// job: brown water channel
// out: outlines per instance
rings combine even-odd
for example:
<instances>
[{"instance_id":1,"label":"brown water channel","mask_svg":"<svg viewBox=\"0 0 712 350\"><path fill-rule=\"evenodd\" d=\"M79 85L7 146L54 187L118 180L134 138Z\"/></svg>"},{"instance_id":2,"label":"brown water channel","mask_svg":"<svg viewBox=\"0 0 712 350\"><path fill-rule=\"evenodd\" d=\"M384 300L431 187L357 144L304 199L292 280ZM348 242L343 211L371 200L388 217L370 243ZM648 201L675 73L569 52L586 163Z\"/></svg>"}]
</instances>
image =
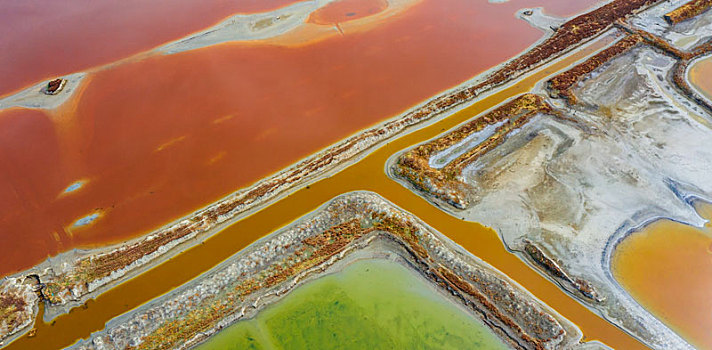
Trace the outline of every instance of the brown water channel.
<instances>
[{"instance_id":1,"label":"brown water channel","mask_svg":"<svg viewBox=\"0 0 712 350\"><path fill-rule=\"evenodd\" d=\"M612 263L615 277L644 307L694 345L701 349L712 349L712 227L709 223L701 229L668 220L664 220L653 223L640 232L634 233L618 245ZM707 219L712 219L712 205L700 206L700 214Z\"/></svg>"},{"instance_id":2,"label":"brown water channel","mask_svg":"<svg viewBox=\"0 0 712 350\"><path fill-rule=\"evenodd\" d=\"M430 138L512 97L531 90L534 84L557 71L568 67L576 60L590 54L600 46L592 45L567 58L533 73L512 86L486 97L469 107L438 122L391 141L351 166L336 174L299 190L252 215L236 222L196 247L189 249L147 272L116 287L81 307L73 309L69 314L58 317L52 324L45 324L38 317L36 335L32 338L25 336L10 344L6 349L48 349L66 346L104 327L105 322L185 283L262 237L298 218L336 196L353 190L366 190L375 192L422 219L470 252L492 265L522 285L534 295L581 328L587 340L599 340L617 349L646 349L642 344L580 304L504 248L497 233L481 225L464 221L449 215L387 177L383 170L387 159L394 153Z\"/></svg>"}]
</instances>

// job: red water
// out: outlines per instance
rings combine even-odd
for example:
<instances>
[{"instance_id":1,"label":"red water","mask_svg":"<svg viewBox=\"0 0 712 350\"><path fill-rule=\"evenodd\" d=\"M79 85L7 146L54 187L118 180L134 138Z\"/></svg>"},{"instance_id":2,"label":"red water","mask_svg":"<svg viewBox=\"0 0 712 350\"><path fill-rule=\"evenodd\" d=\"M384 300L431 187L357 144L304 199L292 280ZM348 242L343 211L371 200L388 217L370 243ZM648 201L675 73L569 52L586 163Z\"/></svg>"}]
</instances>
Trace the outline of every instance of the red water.
<instances>
[{"instance_id":1,"label":"red water","mask_svg":"<svg viewBox=\"0 0 712 350\"><path fill-rule=\"evenodd\" d=\"M17 110L0 112L0 199L0 247L0 276L32 265L50 255L75 247L103 244L141 235L216 200L368 126L388 118L511 57L536 41L542 34L512 15L518 8L545 5L564 13L579 10L591 5L595 1L543 0L516 1L500 4L469 0L426 0L371 29L288 48L261 44L227 44L166 56L157 56L116 66L92 75L75 108L49 116L37 111ZM93 224L83 228L70 228L76 220L94 213L101 215ZM65 188L79 179L87 183L79 190L60 196Z\"/></svg>"},{"instance_id":2,"label":"red water","mask_svg":"<svg viewBox=\"0 0 712 350\"><path fill-rule=\"evenodd\" d=\"M387 0L341 0L329 4L311 14L309 18L309 23L322 24L336 24L369 16L384 11L388 6Z\"/></svg>"},{"instance_id":3,"label":"red water","mask_svg":"<svg viewBox=\"0 0 712 350\"><path fill-rule=\"evenodd\" d=\"M174 40L214 24L235 13L247 13L262 12L302 0L215 0L211 1L193 0L74 0L70 2L46 0L0 0L0 80L0 96L39 81L105 64L157 46L165 42Z\"/></svg>"}]
</instances>

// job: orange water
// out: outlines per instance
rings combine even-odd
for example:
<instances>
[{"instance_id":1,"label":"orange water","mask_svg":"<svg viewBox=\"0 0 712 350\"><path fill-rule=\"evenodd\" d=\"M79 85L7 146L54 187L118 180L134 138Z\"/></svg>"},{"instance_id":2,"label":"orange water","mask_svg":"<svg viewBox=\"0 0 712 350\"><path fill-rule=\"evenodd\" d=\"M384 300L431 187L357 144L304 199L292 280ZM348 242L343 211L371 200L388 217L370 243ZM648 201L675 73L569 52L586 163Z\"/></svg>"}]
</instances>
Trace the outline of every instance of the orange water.
<instances>
[{"instance_id":1,"label":"orange water","mask_svg":"<svg viewBox=\"0 0 712 350\"><path fill-rule=\"evenodd\" d=\"M699 61L690 68L690 79L693 84L701 92L712 102L712 56L707 58Z\"/></svg>"},{"instance_id":2,"label":"orange water","mask_svg":"<svg viewBox=\"0 0 712 350\"><path fill-rule=\"evenodd\" d=\"M640 232L634 233L618 245L612 263L616 279L648 310L700 349L712 349L712 229L709 225L701 229L666 220L662 220L652 224ZM712 206L707 205L702 208L702 213L707 219L712 218Z\"/></svg>"},{"instance_id":3,"label":"orange water","mask_svg":"<svg viewBox=\"0 0 712 350\"><path fill-rule=\"evenodd\" d=\"M401 112L443 90L456 85L516 54L538 39L542 34L512 15L519 7L541 5L564 11L589 6L595 1L531 0L499 4L468 0L425 0L368 30L289 47L257 43L232 43L171 55L157 55L105 69L89 76L82 92L60 111L46 112L19 109L0 112L0 123L6 136L0 149L0 172L4 178L0 191L6 211L0 212L0 275L26 268L51 255L77 247L88 247L120 241L146 233L273 173L324 147ZM93 215L99 215L91 225L75 227L75 221ZM66 195L63 190L77 181L85 181L83 187Z\"/></svg>"}]
</instances>

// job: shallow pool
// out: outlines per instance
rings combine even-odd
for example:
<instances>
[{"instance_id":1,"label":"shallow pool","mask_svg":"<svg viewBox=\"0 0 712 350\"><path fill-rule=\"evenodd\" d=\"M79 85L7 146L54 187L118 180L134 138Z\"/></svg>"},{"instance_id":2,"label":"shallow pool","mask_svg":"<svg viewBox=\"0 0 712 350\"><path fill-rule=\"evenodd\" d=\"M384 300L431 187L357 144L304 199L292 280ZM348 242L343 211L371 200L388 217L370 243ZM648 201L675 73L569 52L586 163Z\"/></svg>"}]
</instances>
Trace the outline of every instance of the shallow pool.
<instances>
[{"instance_id":1,"label":"shallow pool","mask_svg":"<svg viewBox=\"0 0 712 350\"><path fill-rule=\"evenodd\" d=\"M219 333L200 346L200 350L215 349L504 349L509 348L478 319L469 314L463 309L444 297L423 279L399 264L384 260L361 260L350 265L341 272L323 277L300 287L282 300L259 313L256 318L239 322Z\"/></svg>"}]
</instances>

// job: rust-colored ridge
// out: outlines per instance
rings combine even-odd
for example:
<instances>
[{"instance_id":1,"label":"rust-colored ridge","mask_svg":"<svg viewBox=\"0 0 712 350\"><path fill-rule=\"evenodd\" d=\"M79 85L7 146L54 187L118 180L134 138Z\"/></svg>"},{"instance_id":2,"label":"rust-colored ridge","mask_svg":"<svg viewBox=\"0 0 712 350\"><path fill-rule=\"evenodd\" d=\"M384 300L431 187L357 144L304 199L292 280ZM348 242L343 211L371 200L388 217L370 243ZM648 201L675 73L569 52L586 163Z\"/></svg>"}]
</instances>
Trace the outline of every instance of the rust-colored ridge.
<instances>
[{"instance_id":1,"label":"rust-colored ridge","mask_svg":"<svg viewBox=\"0 0 712 350\"><path fill-rule=\"evenodd\" d=\"M524 94L506 103L486 114L469 122L455 130L439 138L418 146L399 157L395 171L418 189L430 194L458 208L463 209L469 204L463 191L468 185L461 181L459 177L463 169L481 156L503 142L508 134L524 125L530 118L539 113L552 114L558 114L551 106L547 104L541 96L533 94ZM472 134L478 132L486 127L501 123L490 137L440 169L431 167L429 161L431 156L448 148Z\"/></svg>"},{"instance_id":2,"label":"rust-colored ridge","mask_svg":"<svg viewBox=\"0 0 712 350\"><path fill-rule=\"evenodd\" d=\"M576 104L576 98L571 90L582 78L612 59L628 51L632 48L637 46L642 40L641 35L629 35L620 40L613 45L567 71L560 74L554 77L546 83L552 97L561 97L566 99L570 104Z\"/></svg>"},{"instance_id":3,"label":"rust-colored ridge","mask_svg":"<svg viewBox=\"0 0 712 350\"><path fill-rule=\"evenodd\" d=\"M686 72L691 61L712 51L712 39L686 51L679 49L662 38L647 31L632 27L622 20L616 20L615 25L629 34L611 46L574 67L551 78L547 83L547 87L552 97L561 97L567 100L569 104L576 104L577 100L571 89L579 82L596 69L600 67L605 63L641 44L652 46L678 61L673 69L672 82L683 94L712 114L712 104L700 95L692 88L687 80Z\"/></svg>"},{"instance_id":4,"label":"rust-colored ridge","mask_svg":"<svg viewBox=\"0 0 712 350\"><path fill-rule=\"evenodd\" d=\"M577 44L596 36L613 26L616 21L624 19L648 6L661 2L658 0L615 0L588 13L576 17L560 26L554 35L521 56L509 62L500 70L491 75L483 85L495 85L505 82L518 72L532 67L556 55L566 51Z\"/></svg>"},{"instance_id":5,"label":"rust-colored ridge","mask_svg":"<svg viewBox=\"0 0 712 350\"><path fill-rule=\"evenodd\" d=\"M681 22L696 16L707 10L712 7L712 0L693 0L662 16L669 24L673 25Z\"/></svg>"},{"instance_id":6,"label":"rust-colored ridge","mask_svg":"<svg viewBox=\"0 0 712 350\"><path fill-rule=\"evenodd\" d=\"M546 271L567 289L571 289L580 293L582 296L591 301L598 302L602 301L601 297L595 289L589 282L582 279L569 276L559 265L555 260L549 257L538 245L526 240L524 250L532 261Z\"/></svg>"}]
</instances>

